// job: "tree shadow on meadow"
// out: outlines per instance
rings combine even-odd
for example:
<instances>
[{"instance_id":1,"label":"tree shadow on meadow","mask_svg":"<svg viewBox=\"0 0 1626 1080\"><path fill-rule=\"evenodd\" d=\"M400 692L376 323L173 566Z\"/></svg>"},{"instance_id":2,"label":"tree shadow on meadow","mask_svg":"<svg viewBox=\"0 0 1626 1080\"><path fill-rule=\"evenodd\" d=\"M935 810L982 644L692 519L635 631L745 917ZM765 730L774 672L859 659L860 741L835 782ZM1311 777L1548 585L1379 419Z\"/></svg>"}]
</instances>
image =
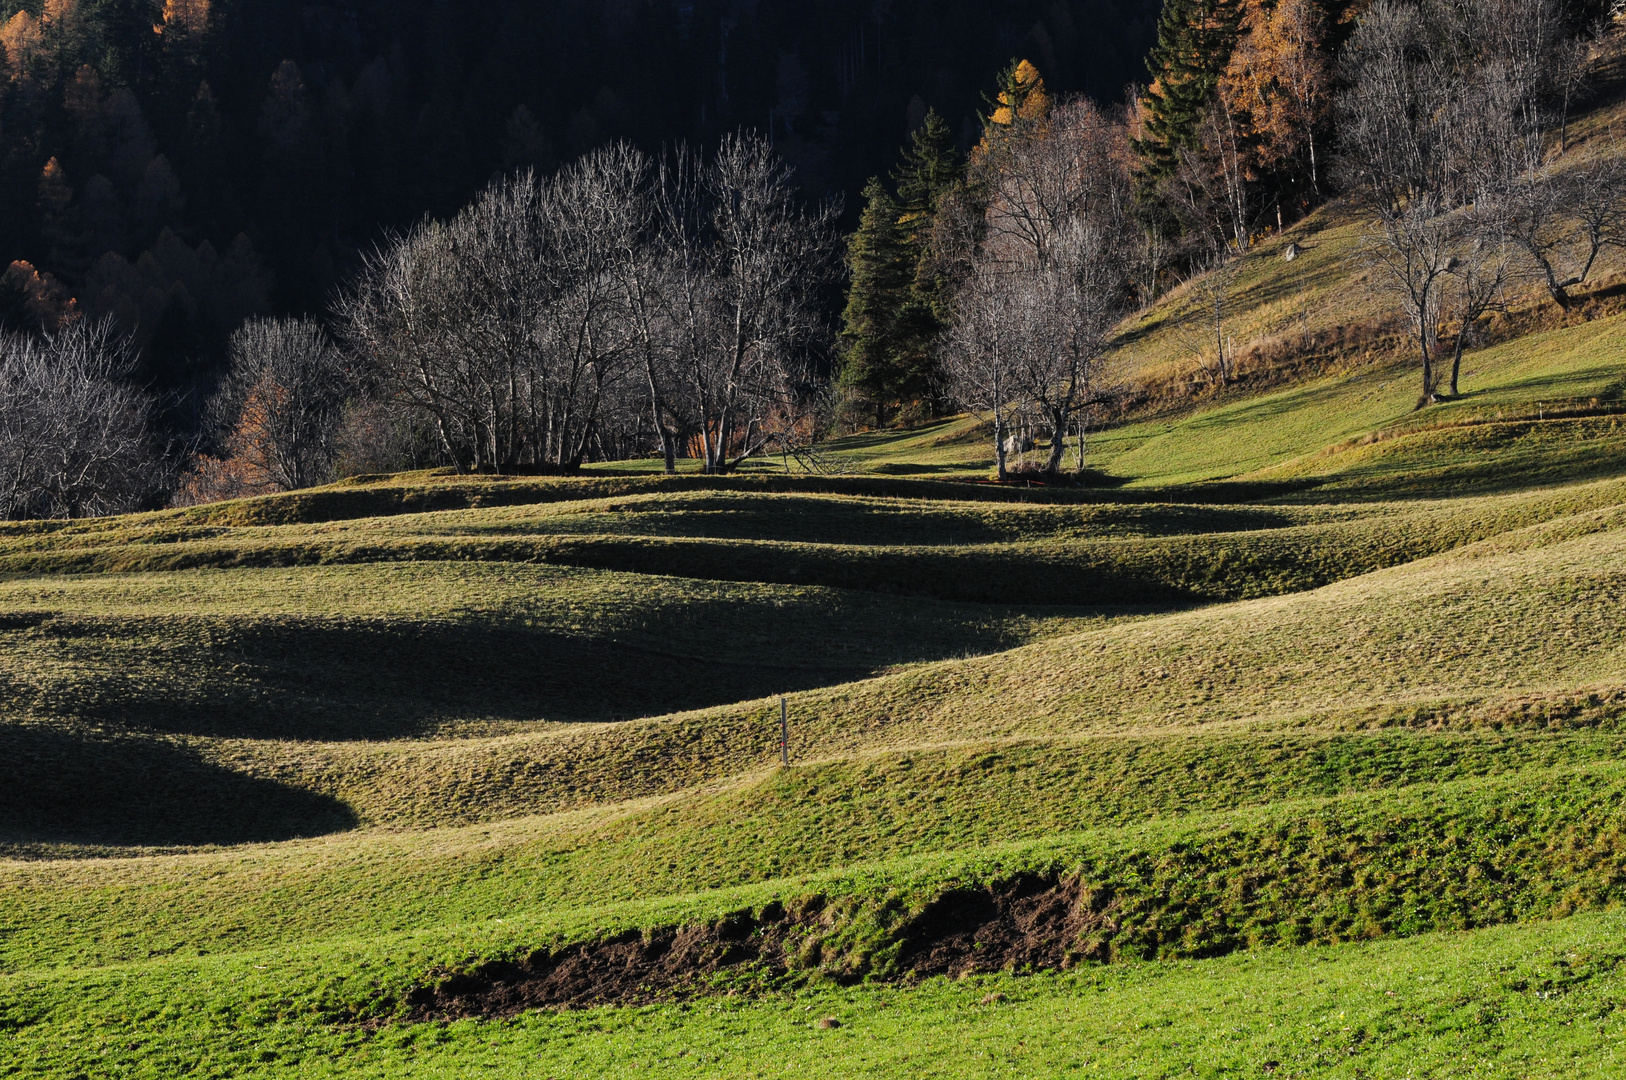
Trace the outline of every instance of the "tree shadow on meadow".
<instances>
[{"instance_id":1,"label":"tree shadow on meadow","mask_svg":"<svg viewBox=\"0 0 1626 1080\"><path fill-rule=\"evenodd\" d=\"M30 696L58 719L117 729L215 737L316 740L391 739L425 734L449 720L609 721L698 708L852 681L874 670L866 658L814 666L783 666L753 656L747 642L720 642L716 658L662 653L610 641L497 624L377 622L361 623L290 619L209 625L204 635L179 633L158 641L139 621L75 620L80 637L63 640L64 628L57 623L53 659L73 671L73 683ZM705 642L688 639L673 644L703 654Z\"/></svg>"},{"instance_id":2,"label":"tree shadow on meadow","mask_svg":"<svg viewBox=\"0 0 1626 1080\"><path fill-rule=\"evenodd\" d=\"M0 853L25 853L42 846L183 846L263 842L322 835L355 827L358 819L349 807L334 798L267 779L249 776L212 763L191 749L158 739L90 733L54 726L0 722Z\"/></svg>"}]
</instances>

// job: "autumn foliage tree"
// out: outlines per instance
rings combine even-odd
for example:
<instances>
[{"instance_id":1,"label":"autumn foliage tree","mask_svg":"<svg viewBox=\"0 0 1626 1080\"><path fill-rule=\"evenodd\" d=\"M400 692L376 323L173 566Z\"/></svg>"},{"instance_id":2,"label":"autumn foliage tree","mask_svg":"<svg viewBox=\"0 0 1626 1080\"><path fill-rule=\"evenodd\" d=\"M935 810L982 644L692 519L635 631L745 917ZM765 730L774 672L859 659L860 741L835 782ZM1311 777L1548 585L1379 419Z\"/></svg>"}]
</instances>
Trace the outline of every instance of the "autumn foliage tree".
<instances>
[{"instance_id":1,"label":"autumn foliage tree","mask_svg":"<svg viewBox=\"0 0 1626 1080\"><path fill-rule=\"evenodd\" d=\"M228 372L208 411L209 426L219 447L219 456L199 458L186 482L193 501L307 487L330 480L342 413L352 385L344 357L315 322L307 319L252 319L231 336Z\"/></svg>"},{"instance_id":2,"label":"autumn foliage tree","mask_svg":"<svg viewBox=\"0 0 1626 1080\"><path fill-rule=\"evenodd\" d=\"M969 157L973 165L984 163L1011 143L1042 127L1054 104L1038 68L1026 59L1012 61L1000 75L996 92L988 101L989 110L983 117L982 138Z\"/></svg>"},{"instance_id":3,"label":"autumn foliage tree","mask_svg":"<svg viewBox=\"0 0 1626 1080\"><path fill-rule=\"evenodd\" d=\"M1153 81L1136 102L1135 172L1143 216L1152 228L1196 250L1199 264L1212 265L1217 257L1213 229L1223 232L1222 244L1242 251L1255 231L1283 221L1283 206L1299 214L1321 198L1332 123L1336 44L1347 31L1347 0L1171 0L1165 5L1157 44L1147 61Z\"/></svg>"},{"instance_id":4,"label":"autumn foliage tree","mask_svg":"<svg viewBox=\"0 0 1626 1080\"><path fill-rule=\"evenodd\" d=\"M1318 193L1333 98L1333 58L1329 45L1331 18L1321 0L1280 0L1271 7L1255 2L1246 6L1237 43L1217 90L1246 121L1252 159L1259 174L1275 174L1289 182L1302 175L1313 193Z\"/></svg>"}]
</instances>

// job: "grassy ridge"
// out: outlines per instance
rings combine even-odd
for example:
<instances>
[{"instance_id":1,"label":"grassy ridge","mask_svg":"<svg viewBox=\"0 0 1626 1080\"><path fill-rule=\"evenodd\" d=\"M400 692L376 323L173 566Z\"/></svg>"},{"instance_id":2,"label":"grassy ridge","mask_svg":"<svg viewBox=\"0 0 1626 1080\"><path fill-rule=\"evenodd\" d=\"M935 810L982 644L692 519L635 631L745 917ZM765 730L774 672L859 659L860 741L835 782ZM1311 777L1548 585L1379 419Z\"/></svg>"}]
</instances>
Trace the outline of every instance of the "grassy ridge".
<instances>
[{"instance_id":1,"label":"grassy ridge","mask_svg":"<svg viewBox=\"0 0 1626 1080\"><path fill-rule=\"evenodd\" d=\"M44 579L0 583L0 638L7 646L1 667L16 714L198 735L343 739L395 737L461 721L591 721L648 715L848 681L901 664L998 650L1099 624L1108 614L1084 609L969 605L925 599L898 600L814 586L773 586L498 563L404 563ZM738 643L734 625L773 629Z\"/></svg>"},{"instance_id":2,"label":"grassy ridge","mask_svg":"<svg viewBox=\"0 0 1626 1080\"><path fill-rule=\"evenodd\" d=\"M1623 1032L1616 1003L1625 991L1618 916L1584 916L1555 923L1339 947L1251 953L1215 960L1082 968L1069 973L929 982L904 994L891 987L830 988L648 1008L534 1013L503 1023L462 1022L375 1030L327 1024L311 986L323 984L322 972L371 983L385 954L360 946L337 947L321 957L335 967L314 969L310 953L278 952L89 973L62 984L15 976L3 984L10 1025L0 1028L0 1050L40 1075L70 1075L92 1056L103 1075L300 1076L545 1075L914 1076L958 1079L1024 1072L1091 1071L1113 1076L1146 1076L1149 1063L1167 1073L1264 1072L1282 1076L1460 1076L1465 1071L1542 1078L1607 1075L1618 1068ZM111 1020L87 1003L112 1001L124 1011ZM819 1031L811 1020L835 1015L843 1027Z\"/></svg>"},{"instance_id":3,"label":"grassy ridge","mask_svg":"<svg viewBox=\"0 0 1626 1080\"><path fill-rule=\"evenodd\" d=\"M1590 521L1563 523L1306 593L1166 615L1042 642L993 656L905 669L866 681L793 696L798 753L813 758L940 741L1220 725L1380 723L1409 711L1498 715L1520 698L1619 687L1626 645L1618 614L1626 600L1626 530ZM261 747L303 787L336 795L357 806L483 805L487 798L513 813L517 791L548 805L656 794L766 765L775 754L777 703L762 701L599 729L465 741L454 746L298 748L287 755ZM1405 621L1384 618L1403 606Z\"/></svg>"},{"instance_id":4,"label":"grassy ridge","mask_svg":"<svg viewBox=\"0 0 1626 1080\"><path fill-rule=\"evenodd\" d=\"M1626 487L1610 482L1475 502L1375 507L1363 516L1344 511L1205 510L1193 507L1138 507L1129 512L1080 514L1046 508L1011 509L1000 513L952 507L926 512L911 507L830 505L826 499L790 499L744 514L643 503L581 507L577 512L483 521L458 514L350 525L253 529L204 540L166 536L163 542L125 538L114 544L84 546L77 537L57 546L32 536L0 548L0 570L26 574L151 572L214 567L315 565L407 561L536 562L707 579L817 585L975 602L1108 604L1237 599L1299 590L1414 559L1547 519L1620 504ZM781 529L816 535L869 526L881 537L936 532L936 545L816 543L755 539L764 517L778 517ZM1000 533L1037 537L1026 542L975 542ZM683 538L685 528L736 535L729 538ZM623 532L584 535L573 530L582 526Z\"/></svg>"},{"instance_id":5,"label":"grassy ridge","mask_svg":"<svg viewBox=\"0 0 1626 1080\"><path fill-rule=\"evenodd\" d=\"M601 718L676 696L794 689L797 754L804 760L920 743L1186 726L1370 723L1414 709L1494 713L1510 700L1621 686L1622 522L1613 508L1558 518L1420 562L1291 596L1101 624L1099 614L885 607L849 593L754 591L500 565L234 572L225 575L17 582L3 588L15 606L4 675L19 724L9 725L13 829L37 819L67 761L96 772L112 760L142 760L129 739L160 733L149 768L185 762L193 775L215 776L227 803L240 776L244 816L297 816L300 805L328 824L341 803L357 821L421 825L522 814L670 792L764 766L776 752L774 702L759 700L610 726L535 726L535 720ZM769 623L798 632L776 648L748 644L727 665L707 661L707 628L755 604ZM844 681L866 667L1061 635L990 657L906 667L863 682ZM351 625L326 625L297 613L319 599L365 616ZM401 626L383 617L418 603L444 621ZM437 730L463 730L458 740L368 742ZM97 822L83 819L58 840L96 843ZM157 828L111 842L187 843ZM602 677L581 680L597 633ZM43 821L12 841L51 840ZM132 604L161 608L139 618L114 614ZM626 649L643 650L635 671L625 668ZM480 662L493 654L519 661L493 668ZM659 643L685 643L652 663ZM83 615L41 617L82 603ZM190 614L161 617L164 603ZM1384 619L1403 605L1406 621Z\"/></svg>"},{"instance_id":6,"label":"grassy ridge","mask_svg":"<svg viewBox=\"0 0 1626 1080\"><path fill-rule=\"evenodd\" d=\"M1578 766L1608 767L1621 756L1625 701L1612 732L1469 734L1447 737L1392 732L1357 735L1288 734L1259 738L1143 737L913 750L773 772L663 798L428 833L359 833L293 845L129 860L18 864L4 877L8 916L0 965L15 970L36 965L120 962L183 948L264 948L310 937L399 930L558 908L642 900L820 873L825 868L1039 841L1089 829L1097 846L1127 826L1184 821L1147 835L1153 858L1170 832L1207 834L1235 823L1225 812L1268 807L1275 829L1298 828L1316 814L1346 822L1360 817L1365 792L1384 790L1385 806L1420 808L1409 829L1428 835L1443 819L1425 807L1425 789L1468 790L1487 804L1527 788L1566 792L1559 816L1577 807ZM1091 881L1122 883L1124 867L1103 864ZM1264 857L1257 852L1236 862L1243 869Z\"/></svg>"},{"instance_id":7,"label":"grassy ridge","mask_svg":"<svg viewBox=\"0 0 1626 1080\"><path fill-rule=\"evenodd\" d=\"M1493 1069L1607 1071L1620 952L1586 943L1614 922L1575 914L1626 900L1626 478L1619 355L1626 319L1615 316L1474 352L1461 401L1412 414L1413 377L1378 365L1091 436L1093 459L1126 483L1115 489L1025 489L956 482L984 467L986 435L972 420L845 440L830 456L871 476L645 477L638 462L574 478L368 477L317 491L101 521L0 525L0 845L0 978L0 1074L624 1073L635 1060L652 1072L967 1076L1097 1065L1104 1071L1451 1074L1471 1052ZM719 977L744 998L488 1024L399 1025L406 989L454 970L626 932L716 924L782 901L807 920L788 975L738 969ZM1078 883L1073 973L899 987L931 926L971 918L984 897L1013 881ZM1244 289L1259 326L1277 334L1301 272L1337 290L1331 219L1325 250L1256 266ZM1508 923L1517 929L1312 952L1279 951ZM789 695L795 767L777 768L778 695ZM1127 347L1165 348L1167 307ZM1577 1041L1552 1026L1582 1018L1603 1028ZM852 1022L811 1035L809 1007Z\"/></svg>"}]
</instances>

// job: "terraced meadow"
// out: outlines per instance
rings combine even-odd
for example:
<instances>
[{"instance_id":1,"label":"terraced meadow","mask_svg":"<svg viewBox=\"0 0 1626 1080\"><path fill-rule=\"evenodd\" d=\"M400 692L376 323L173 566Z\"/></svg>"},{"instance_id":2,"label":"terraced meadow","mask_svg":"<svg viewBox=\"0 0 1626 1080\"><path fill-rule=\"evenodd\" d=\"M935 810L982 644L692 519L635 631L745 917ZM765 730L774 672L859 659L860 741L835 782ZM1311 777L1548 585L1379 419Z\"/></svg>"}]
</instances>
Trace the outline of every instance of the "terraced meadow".
<instances>
[{"instance_id":1,"label":"terraced meadow","mask_svg":"<svg viewBox=\"0 0 1626 1080\"><path fill-rule=\"evenodd\" d=\"M1577 1076L1618 1071L1626 871L1626 390L1621 315L1523 337L1470 354L1464 398L1413 414L1410 375L1380 365L1116 427L1091 437L1103 487L1067 489L990 485L976 420L843 440L824 459L845 472L803 476L766 460L736 478L658 477L624 465L569 478L363 477L307 492L119 518L0 524L0 1076L994 1076L998 1075ZM780 700L789 719L789 768L780 764Z\"/></svg>"}]
</instances>

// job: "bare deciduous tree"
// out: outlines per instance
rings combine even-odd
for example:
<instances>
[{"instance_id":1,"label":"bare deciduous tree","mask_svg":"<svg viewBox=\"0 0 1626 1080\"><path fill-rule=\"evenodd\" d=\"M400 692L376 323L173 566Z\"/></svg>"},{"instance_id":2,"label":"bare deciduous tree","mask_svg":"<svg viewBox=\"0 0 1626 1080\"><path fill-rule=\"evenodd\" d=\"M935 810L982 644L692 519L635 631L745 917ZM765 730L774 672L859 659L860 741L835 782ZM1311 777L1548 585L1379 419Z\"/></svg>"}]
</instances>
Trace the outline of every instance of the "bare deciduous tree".
<instances>
[{"instance_id":1,"label":"bare deciduous tree","mask_svg":"<svg viewBox=\"0 0 1626 1080\"><path fill-rule=\"evenodd\" d=\"M428 222L369 257L363 275L339 308L347 339L379 370L388 394L431 418L447 456L467 469L576 468L589 456L627 445L649 417L671 468L679 442L688 432L698 435L707 472L724 472L765 446L789 409L810 343L821 325L815 297L832 265L834 206L804 210L793 196L787 169L758 137L727 138L710 164L682 150L671 167L656 173L647 157L624 144L600 148L545 179L526 174L496 183L446 225Z\"/></svg>"},{"instance_id":2,"label":"bare deciduous tree","mask_svg":"<svg viewBox=\"0 0 1626 1080\"><path fill-rule=\"evenodd\" d=\"M109 323L79 320L41 338L0 332L0 519L78 517L134 510L162 488L166 476L163 461L152 444L147 424L150 401L126 382L135 361L126 342Z\"/></svg>"},{"instance_id":3,"label":"bare deciduous tree","mask_svg":"<svg viewBox=\"0 0 1626 1080\"><path fill-rule=\"evenodd\" d=\"M1422 405L1436 400L1434 349L1440 319L1449 308L1459 315L1450 391L1457 393L1462 348L1475 319L1496 304L1516 275L1508 252L1521 250L1558 304L1571 307L1567 289L1583 281L1602 247L1619 242L1622 190L1607 166L1551 167L1544 163L1546 131L1569 82L1574 50L1559 0L1426 0L1420 6L1380 0L1363 17L1345 53L1346 91L1341 100L1344 176L1360 203L1376 220L1361 249L1377 286L1397 301L1410 321L1423 368ZM1580 253L1578 271L1562 272L1559 260Z\"/></svg>"},{"instance_id":4,"label":"bare deciduous tree","mask_svg":"<svg viewBox=\"0 0 1626 1080\"><path fill-rule=\"evenodd\" d=\"M628 353L619 282L610 270L637 223L625 204L644 159L630 148L615 146L597 151L545 181L526 173L495 183L448 224L427 222L370 256L358 283L339 305L340 321L352 346L375 365L387 393L430 416L445 453L461 468L509 470L528 467L572 468L580 463L593 441L602 403L625 372Z\"/></svg>"},{"instance_id":5,"label":"bare deciduous tree","mask_svg":"<svg viewBox=\"0 0 1626 1080\"><path fill-rule=\"evenodd\" d=\"M1055 109L1044 129L1009 143L1004 154L989 157L981 178L988 193L985 228L971 258L971 271L956 299L957 318L947 346L947 369L963 403L994 418L997 471L1006 478L1009 423L1012 414L1037 413L1052 431L1046 471L1055 474L1061 470L1066 436L1078 414L1096 401L1099 366L1112 326L1131 303L1137 249L1131 220L1126 132L1087 101L1073 101Z\"/></svg>"},{"instance_id":6,"label":"bare deciduous tree","mask_svg":"<svg viewBox=\"0 0 1626 1080\"><path fill-rule=\"evenodd\" d=\"M250 468L264 486L290 490L325 482L331 478L337 433L352 383L343 357L316 323L308 319L253 319L237 330L230 339L228 370L221 387L209 404L207 420L221 449Z\"/></svg>"},{"instance_id":7,"label":"bare deciduous tree","mask_svg":"<svg viewBox=\"0 0 1626 1080\"><path fill-rule=\"evenodd\" d=\"M1419 406L1435 401L1437 376L1434 359L1447 274L1451 271L1457 226L1442 210L1436 198L1419 193L1397 208L1380 210L1377 226L1365 236L1359 255L1369 270L1374 286L1398 302L1406 315L1422 367L1422 390Z\"/></svg>"},{"instance_id":8,"label":"bare deciduous tree","mask_svg":"<svg viewBox=\"0 0 1626 1080\"><path fill-rule=\"evenodd\" d=\"M724 472L767 445L792 411L797 384L806 382L807 350L821 324L817 292L832 270L836 243L832 228L838 208L833 202L806 209L795 198L788 169L760 136L727 136L687 197L696 201L678 220L699 226L700 234L681 244L680 362L697 417L705 471Z\"/></svg>"},{"instance_id":9,"label":"bare deciduous tree","mask_svg":"<svg viewBox=\"0 0 1626 1080\"><path fill-rule=\"evenodd\" d=\"M1340 163L1344 184L1363 205L1395 214L1416 196L1440 200L1450 181L1449 127L1444 122L1450 94L1448 74L1443 70L1441 53L1424 12L1418 6L1390 0L1378 0L1364 15L1344 53L1344 78L1348 87L1339 99L1340 129L1343 153Z\"/></svg>"},{"instance_id":10,"label":"bare deciduous tree","mask_svg":"<svg viewBox=\"0 0 1626 1080\"><path fill-rule=\"evenodd\" d=\"M1232 344L1226 332L1226 322L1233 310L1234 288L1239 266L1237 262L1211 257L1212 261L1201 264L1189 284L1189 294L1194 301L1190 314L1173 327L1174 336L1206 368L1209 355L1213 357L1212 378L1223 387L1236 377Z\"/></svg>"},{"instance_id":11,"label":"bare deciduous tree","mask_svg":"<svg viewBox=\"0 0 1626 1080\"><path fill-rule=\"evenodd\" d=\"M1002 482L1008 478L1007 452L1012 410L1020 405L1016 389L1017 355L1022 345L1023 316L1029 312L1027 288L1019 276L994 263L978 263L958 289L955 299L955 318L944 344L943 363L955 395L965 407L992 418L997 476Z\"/></svg>"},{"instance_id":12,"label":"bare deciduous tree","mask_svg":"<svg viewBox=\"0 0 1626 1080\"><path fill-rule=\"evenodd\" d=\"M1463 353L1474 333L1478 318L1490 311L1505 310L1508 289L1517 279L1512 245L1495 220L1480 220L1470 215L1460 226L1454 254L1448 264L1450 278L1441 303L1441 309L1455 327L1448 395L1458 397Z\"/></svg>"},{"instance_id":13,"label":"bare deciduous tree","mask_svg":"<svg viewBox=\"0 0 1626 1080\"><path fill-rule=\"evenodd\" d=\"M1575 304L1569 290L1585 283L1605 246L1626 246L1626 172L1618 159L1612 157L1575 165L1560 164L1515 176L1499 187L1487 192L1482 200L1487 214L1495 216L1498 226L1525 257L1553 301L1567 311Z\"/></svg>"}]
</instances>

